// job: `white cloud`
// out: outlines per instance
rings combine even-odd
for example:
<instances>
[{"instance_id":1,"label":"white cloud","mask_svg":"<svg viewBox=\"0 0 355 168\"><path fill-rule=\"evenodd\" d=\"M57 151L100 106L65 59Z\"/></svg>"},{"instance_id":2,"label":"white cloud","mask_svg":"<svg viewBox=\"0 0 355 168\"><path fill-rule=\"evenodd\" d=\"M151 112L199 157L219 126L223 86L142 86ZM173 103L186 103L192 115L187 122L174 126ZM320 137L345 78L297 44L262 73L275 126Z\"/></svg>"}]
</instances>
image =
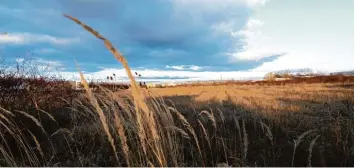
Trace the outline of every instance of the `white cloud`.
<instances>
[{"instance_id":1,"label":"white cloud","mask_svg":"<svg viewBox=\"0 0 355 168\"><path fill-rule=\"evenodd\" d=\"M195 71L203 69L202 68L202 67L194 65L186 65L172 66L166 65L165 68L177 70L191 70Z\"/></svg>"},{"instance_id":2,"label":"white cloud","mask_svg":"<svg viewBox=\"0 0 355 168\"><path fill-rule=\"evenodd\" d=\"M196 71L201 69L203 68L195 65L192 65L192 67L191 65L189 69Z\"/></svg>"},{"instance_id":3,"label":"white cloud","mask_svg":"<svg viewBox=\"0 0 355 168\"><path fill-rule=\"evenodd\" d=\"M341 71L348 70L353 70L353 66L350 66L343 63L330 57L324 57L320 59L319 57L314 57L314 55L326 55L320 53L316 51L290 51L290 52L279 58L271 62L266 62L264 63L260 66L252 70L254 72L268 72L282 70L290 70L308 68L314 71L331 72ZM333 54L336 55L336 53ZM302 56L301 58L299 57Z\"/></svg>"},{"instance_id":4,"label":"white cloud","mask_svg":"<svg viewBox=\"0 0 355 168\"><path fill-rule=\"evenodd\" d=\"M199 72L195 71L191 71L183 70L185 71L175 70L149 70L151 69L138 70L132 69L132 73L135 72L139 72L142 76L140 80L139 78L136 80L143 81L148 81L146 82L153 81L168 82L168 81L172 82L185 81L197 81L220 80L228 80L235 79L233 80L254 79L258 79L262 78L265 74L265 72L238 71L229 71L221 72L205 71ZM116 81L128 82L128 78L124 69L105 69L100 71L91 73L84 73L85 78L89 80L100 81L106 81L106 77L115 74L116 76ZM60 75L66 79L71 80L80 80L79 72L60 72Z\"/></svg>"},{"instance_id":5,"label":"white cloud","mask_svg":"<svg viewBox=\"0 0 355 168\"><path fill-rule=\"evenodd\" d=\"M0 5L0 13L5 14L10 14L15 15L22 14L23 12L22 10L14 8L9 8L5 6Z\"/></svg>"},{"instance_id":6,"label":"white cloud","mask_svg":"<svg viewBox=\"0 0 355 168\"><path fill-rule=\"evenodd\" d=\"M79 42L79 38L72 38L58 37L42 34L21 33L8 33L6 34L0 35L0 44L8 44L21 45L35 43L47 43L57 45L65 45Z\"/></svg>"},{"instance_id":7,"label":"white cloud","mask_svg":"<svg viewBox=\"0 0 355 168\"><path fill-rule=\"evenodd\" d=\"M257 44L262 47L252 51L267 51L276 52L280 51L286 54L270 62L266 62L252 71L273 71L291 69L309 68L315 71L331 72L336 71L354 70L354 65L353 63L354 59L353 22L354 18L349 14L353 14L353 8L349 6L350 2L341 1L337 2L333 1L322 1L322 8L317 8L318 2L309 3L305 0L301 1L294 1L291 3L271 1L269 6L267 5L263 8L255 13L253 17L262 20L264 23L258 30L263 37L267 37L267 40L260 37L250 40L251 44ZM249 57L247 53L243 53L245 57ZM302 10L302 13L296 12ZM250 46L258 46L256 45L247 45ZM289 10L292 6L293 10Z\"/></svg>"},{"instance_id":8,"label":"white cloud","mask_svg":"<svg viewBox=\"0 0 355 168\"><path fill-rule=\"evenodd\" d=\"M19 63L25 62L23 61L26 59L23 58L16 58L16 62Z\"/></svg>"},{"instance_id":9,"label":"white cloud","mask_svg":"<svg viewBox=\"0 0 355 168\"><path fill-rule=\"evenodd\" d=\"M274 46L270 46L271 38L262 33L262 27L265 23L261 21L256 19L250 18L249 19L244 29L240 31L236 32L232 32L232 35L237 37L239 36L243 37L243 42L244 44L241 51L237 51L233 53L227 53L230 57L231 62L246 61L254 60L258 60L266 57L278 55L283 55L285 52L279 48Z\"/></svg>"},{"instance_id":10,"label":"white cloud","mask_svg":"<svg viewBox=\"0 0 355 168\"><path fill-rule=\"evenodd\" d=\"M227 5L239 5L241 4L250 6L263 5L268 0L171 0L175 3L181 5L193 5L206 6L210 8L212 8L220 6L224 7Z\"/></svg>"},{"instance_id":11,"label":"white cloud","mask_svg":"<svg viewBox=\"0 0 355 168\"><path fill-rule=\"evenodd\" d=\"M245 0L246 4L250 5L251 6L260 5L264 5L265 4L267 0Z\"/></svg>"},{"instance_id":12,"label":"white cloud","mask_svg":"<svg viewBox=\"0 0 355 168\"><path fill-rule=\"evenodd\" d=\"M254 19L249 19L246 26L248 28L246 29L251 29L256 28L263 25L264 23L262 21Z\"/></svg>"},{"instance_id":13,"label":"white cloud","mask_svg":"<svg viewBox=\"0 0 355 168\"><path fill-rule=\"evenodd\" d=\"M168 68L178 70L183 70L184 69L183 66L171 66L167 65L166 68Z\"/></svg>"},{"instance_id":14,"label":"white cloud","mask_svg":"<svg viewBox=\"0 0 355 168\"><path fill-rule=\"evenodd\" d=\"M35 59L35 63L41 64L44 65L52 66L56 67L63 66L63 64L62 63L58 61L48 60L41 59L37 59L36 61Z\"/></svg>"},{"instance_id":15,"label":"white cloud","mask_svg":"<svg viewBox=\"0 0 355 168\"><path fill-rule=\"evenodd\" d=\"M51 48L40 48L42 49L37 49L33 50L33 52L43 54L47 54L54 53L58 50Z\"/></svg>"},{"instance_id":16,"label":"white cloud","mask_svg":"<svg viewBox=\"0 0 355 168\"><path fill-rule=\"evenodd\" d=\"M16 62L19 63L24 63L29 65L32 66L36 67L39 71L52 71L61 70L61 71L65 70L65 66L62 62L53 60L47 60L40 58L27 59L23 58L16 58Z\"/></svg>"},{"instance_id":17,"label":"white cloud","mask_svg":"<svg viewBox=\"0 0 355 168\"><path fill-rule=\"evenodd\" d=\"M19 19L27 19L27 21L30 21L30 22L34 21L38 21L44 19L41 17L56 17L60 16L62 12L59 10L48 8L36 8L30 7L33 5L27 6L19 6L15 8L8 7L6 6L0 5L0 14L5 15L11 16L11 17ZM29 20L28 19L30 16L32 18Z\"/></svg>"}]
</instances>

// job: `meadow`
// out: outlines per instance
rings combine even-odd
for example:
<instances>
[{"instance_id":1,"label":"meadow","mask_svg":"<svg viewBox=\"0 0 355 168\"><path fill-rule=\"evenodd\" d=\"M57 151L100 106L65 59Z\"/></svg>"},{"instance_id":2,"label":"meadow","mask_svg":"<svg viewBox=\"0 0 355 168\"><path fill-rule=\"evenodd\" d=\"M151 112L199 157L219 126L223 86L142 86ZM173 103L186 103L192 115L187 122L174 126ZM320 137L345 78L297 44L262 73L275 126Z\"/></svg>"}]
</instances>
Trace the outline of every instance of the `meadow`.
<instances>
[{"instance_id":1,"label":"meadow","mask_svg":"<svg viewBox=\"0 0 355 168\"><path fill-rule=\"evenodd\" d=\"M72 89L67 82L48 79L32 80L30 90L19 87L24 78L8 77L2 76L0 104L0 166L177 166L321 166L335 166L354 167L354 161L354 124L354 93L353 76L322 77L285 82L266 81L259 83L246 82L248 83L229 82L214 84L175 86L177 87L143 89L138 86L125 59L112 45L109 41L94 30L73 17L66 16L80 25L100 39L127 71L131 88L114 92L100 85L95 93L89 86L84 75L80 73L85 92L78 92Z\"/></svg>"}]
</instances>

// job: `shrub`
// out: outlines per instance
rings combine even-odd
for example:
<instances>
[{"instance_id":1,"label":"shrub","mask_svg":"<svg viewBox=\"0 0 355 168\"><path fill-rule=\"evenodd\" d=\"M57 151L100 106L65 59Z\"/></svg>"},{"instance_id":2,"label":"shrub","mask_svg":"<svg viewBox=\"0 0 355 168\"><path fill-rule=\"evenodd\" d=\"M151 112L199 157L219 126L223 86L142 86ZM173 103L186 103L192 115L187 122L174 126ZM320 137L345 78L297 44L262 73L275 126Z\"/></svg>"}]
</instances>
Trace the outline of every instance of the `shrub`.
<instances>
[{"instance_id":1,"label":"shrub","mask_svg":"<svg viewBox=\"0 0 355 168\"><path fill-rule=\"evenodd\" d=\"M264 79L268 81L272 81L276 79L274 78L277 78L276 74L271 72L270 72L266 74L264 78Z\"/></svg>"}]
</instances>

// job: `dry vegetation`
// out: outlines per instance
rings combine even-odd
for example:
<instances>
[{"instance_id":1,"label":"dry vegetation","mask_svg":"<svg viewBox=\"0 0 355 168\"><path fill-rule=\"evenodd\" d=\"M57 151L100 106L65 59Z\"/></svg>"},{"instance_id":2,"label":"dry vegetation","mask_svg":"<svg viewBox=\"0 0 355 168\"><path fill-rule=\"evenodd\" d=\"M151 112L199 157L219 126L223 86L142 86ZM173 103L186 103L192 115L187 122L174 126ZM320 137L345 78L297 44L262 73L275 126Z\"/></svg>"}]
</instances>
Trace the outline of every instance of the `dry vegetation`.
<instances>
[{"instance_id":1,"label":"dry vegetation","mask_svg":"<svg viewBox=\"0 0 355 168\"><path fill-rule=\"evenodd\" d=\"M0 103L0 166L216 166L220 165L241 166L353 166L353 144L354 140L353 119L354 101L353 80L336 80L312 82L291 83L243 84L229 83L216 86L183 86L168 88L141 89L137 85L123 56L113 47L109 41L90 28L74 18L67 16L104 41L105 45L124 66L133 86L128 90L114 92L100 87L101 92L92 92L83 75L81 79L86 89L85 93L62 92L63 85L56 82L45 86L51 86L50 91L37 93L36 101L20 101L21 94L15 95L7 105ZM35 93L23 96L30 100ZM3 98L11 92L5 92ZM40 105L34 102L45 102ZM56 103L62 101L66 103Z\"/></svg>"}]
</instances>

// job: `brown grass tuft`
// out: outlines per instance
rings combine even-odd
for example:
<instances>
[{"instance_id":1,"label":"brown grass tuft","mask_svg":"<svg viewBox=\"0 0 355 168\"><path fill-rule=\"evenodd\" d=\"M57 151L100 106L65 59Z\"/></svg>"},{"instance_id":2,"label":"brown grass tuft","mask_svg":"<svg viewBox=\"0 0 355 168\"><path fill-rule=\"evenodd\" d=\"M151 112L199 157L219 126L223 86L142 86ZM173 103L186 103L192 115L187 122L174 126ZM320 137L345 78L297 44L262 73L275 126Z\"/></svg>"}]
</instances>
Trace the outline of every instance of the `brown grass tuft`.
<instances>
[{"instance_id":1,"label":"brown grass tuft","mask_svg":"<svg viewBox=\"0 0 355 168\"><path fill-rule=\"evenodd\" d=\"M115 156L117 162L119 163L119 160L117 155L115 143L113 138L110 132L107 120L105 115L99 105L97 101L97 100L92 93L91 89L89 87L87 82L84 77L84 76L80 70L80 69L77 65L80 75L81 81L83 84L89 99L91 103L95 108L97 113L98 113L101 123L109 141Z\"/></svg>"},{"instance_id":2,"label":"brown grass tuft","mask_svg":"<svg viewBox=\"0 0 355 168\"><path fill-rule=\"evenodd\" d=\"M116 127L118 134L120 137L121 144L125 157L128 168L130 165L130 163L129 158L130 160L129 152L129 148L127 142L127 138L124 132L124 126L120 118L117 113L118 112L114 112L114 118Z\"/></svg>"},{"instance_id":3,"label":"brown grass tuft","mask_svg":"<svg viewBox=\"0 0 355 168\"><path fill-rule=\"evenodd\" d=\"M98 38L104 41L106 47L113 55L123 66L130 80L132 89L132 95L133 95L137 118L137 121L139 125L140 138L145 154L147 149L146 144L147 139L145 131L144 125L147 125L149 133L150 133L149 138L153 140L153 145L152 151L156 154L156 158L159 162L160 166L164 166L166 161L164 159L161 146L160 145L160 138L157 131L157 128L154 117L154 113L150 111L143 97L140 92L140 88L137 84L132 74L128 63L121 53L111 44L111 42L101 35L96 31L82 22L75 18L71 16L64 14L64 16L75 22L91 33ZM143 113L143 117L140 113L141 109ZM142 121L144 117L144 121Z\"/></svg>"}]
</instances>

